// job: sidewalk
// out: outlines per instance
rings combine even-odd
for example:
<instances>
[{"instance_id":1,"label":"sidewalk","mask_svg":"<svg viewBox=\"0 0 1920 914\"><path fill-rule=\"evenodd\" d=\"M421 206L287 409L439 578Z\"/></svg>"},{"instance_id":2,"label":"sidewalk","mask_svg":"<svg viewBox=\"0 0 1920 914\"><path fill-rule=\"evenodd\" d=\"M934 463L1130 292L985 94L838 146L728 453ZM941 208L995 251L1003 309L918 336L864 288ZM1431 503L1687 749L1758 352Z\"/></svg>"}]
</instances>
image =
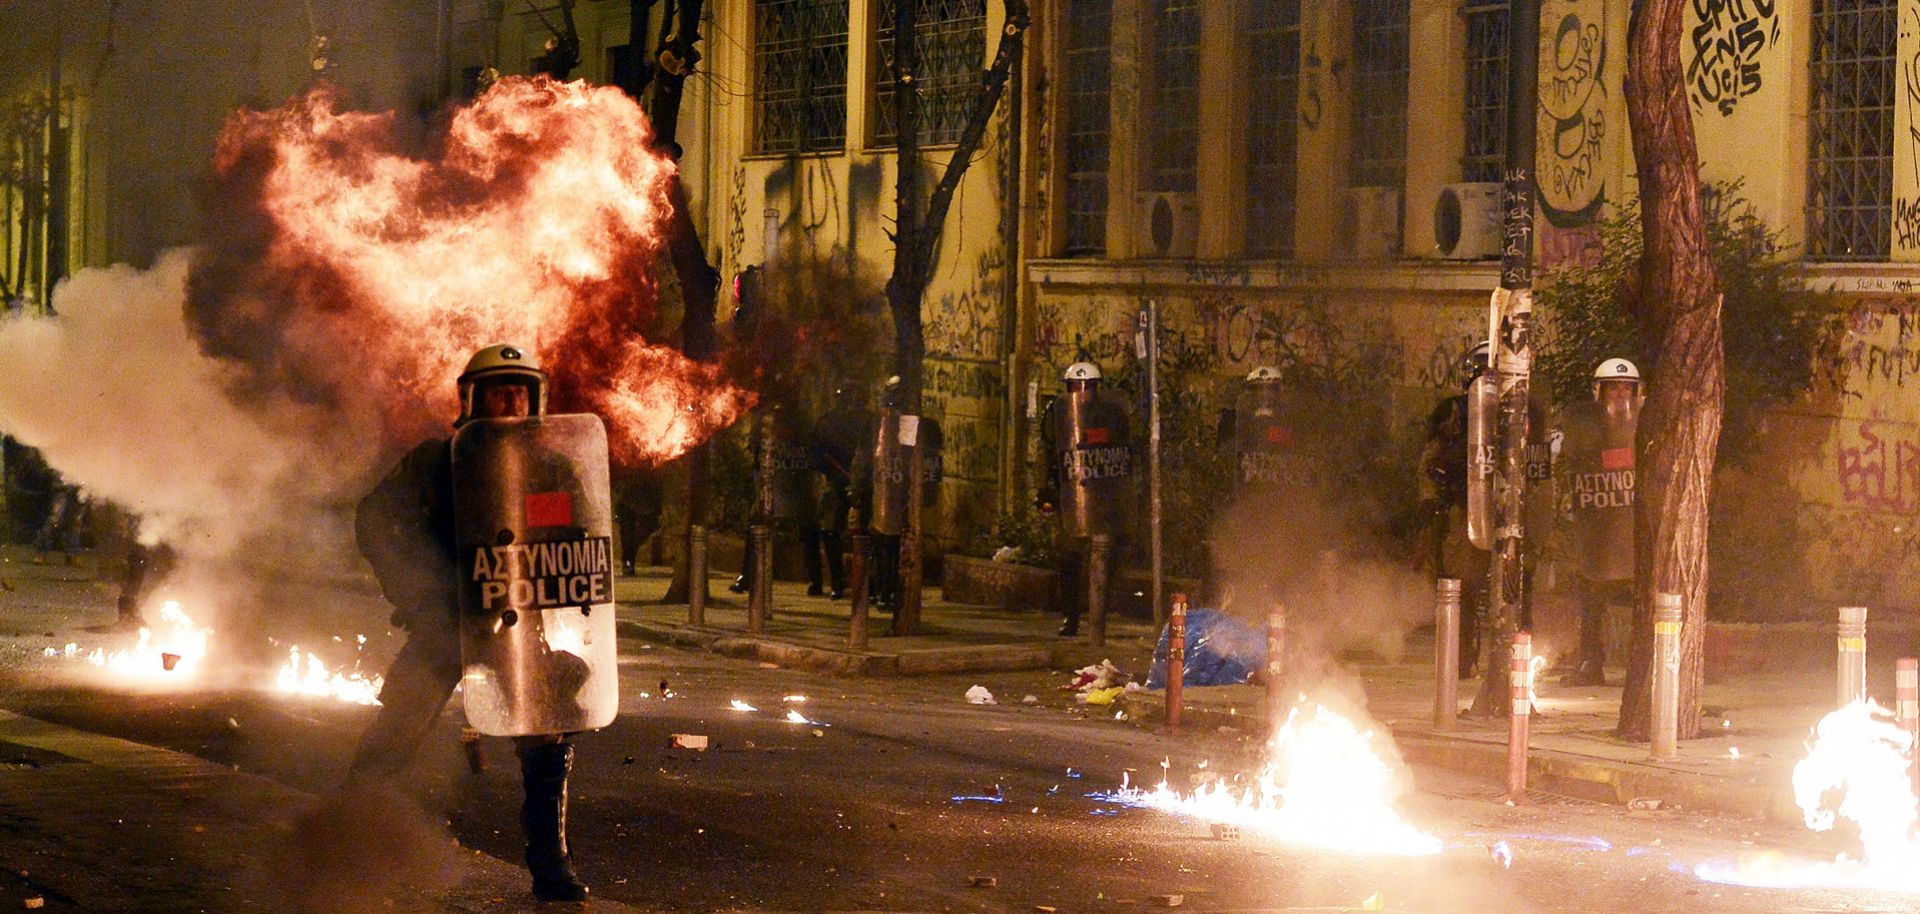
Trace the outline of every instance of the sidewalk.
<instances>
[{"instance_id":1,"label":"sidewalk","mask_svg":"<svg viewBox=\"0 0 1920 914\"><path fill-rule=\"evenodd\" d=\"M1647 744L1614 738L1624 671L1609 672L1610 687L1559 686L1557 677L1541 676L1531 728L1528 784L1532 788L1599 802L1624 804L1637 799L1659 800L1663 806L1762 818L1799 826L1803 819L1792 798L1792 768L1804 755L1814 725L1832 708L1833 678L1814 671L1744 675L1707 682L1704 693L1701 737L1681 742L1677 759L1651 761ZM1460 683L1462 714L1449 732L1433 728L1434 673L1429 663L1348 666L1364 684L1370 715L1391 734L1405 761L1412 765L1440 767L1505 781L1508 720L1465 715L1479 681ZM1244 685L1185 689L1184 723L1191 728L1231 726L1246 732L1264 732L1266 717L1263 689ZM1138 691L1127 697L1129 715L1149 725L1164 720L1164 693ZM1418 645L1408 644L1408 656L1419 655Z\"/></svg>"},{"instance_id":2,"label":"sidewalk","mask_svg":"<svg viewBox=\"0 0 1920 914\"><path fill-rule=\"evenodd\" d=\"M728 592L733 575L712 575L703 626L689 625L686 604L661 604L670 580L670 568L652 566L616 583L621 634L782 666L848 675L916 675L1076 668L1098 660L1109 652L1086 645L1084 619L1081 638L1058 637L1059 617L1042 609L1008 610L946 602L937 587L925 588L919 629L912 636L898 637L890 634L891 616L871 610L868 647L860 652L849 648L851 602L806 596L804 583L778 581L773 584L772 610L762 633L747 633L746 595ZM1154 630L1147 620L1109 617L1107 634L1110 645L1130 644L1153 637Z\"/></svg>"}]
</instances>

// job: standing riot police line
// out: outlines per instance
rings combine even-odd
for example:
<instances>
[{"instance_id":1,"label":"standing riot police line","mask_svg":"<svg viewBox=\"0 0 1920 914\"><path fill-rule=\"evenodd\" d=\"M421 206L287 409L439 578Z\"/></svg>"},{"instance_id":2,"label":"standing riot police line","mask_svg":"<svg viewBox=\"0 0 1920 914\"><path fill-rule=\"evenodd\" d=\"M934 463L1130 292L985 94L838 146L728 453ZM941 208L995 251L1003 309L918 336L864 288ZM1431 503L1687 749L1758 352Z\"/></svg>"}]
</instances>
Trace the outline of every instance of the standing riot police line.
<instances>
[{"instance_id":1,"label":"standing riot police line","mask_svg":"<svg viewBox=\"0 0 1920 914\"><path fill-rule=\"evenodd\" d=\"M1483 341L1464 354L1458 366L1463 392L1442 400L1429 416L1421 466L1427 483L1424 501L1430 514L1431 549L1436 578L1455 578L1461 580L1461 617L1459 627L1459 676L1466 679L1474 675L1479 657L1480 631L1486 610L1492 540L1491 521L1491 485L1496 444L1494 430L1499 400L1488 370L1490 346Z\"/></svg>"},{"instance_id":2,"label":"standing riot police line","mask_svg":"<svg viewBox=\"0 0 1920 914\"><path fill-rule=\"evenodd\" d=\"M777 403L772 407L754 437L755 467L756 519L769 524L775 537L797 539L803 547L810 584L809 595L820 595L819 525L816 520L817 499L815 491L817 477L811 445L811 423L797 411ZM744 554L742 572L729 588L736 593L748 593L756 555L751 537Z\"/></svg>"},{"instance_id":3,"label":"standing riot police line","mask_svg":"<svg viewBox=\"0 0 1920 914\"><path fill-rule=\"evenodd\" d=\"M1260 556L1261 578L1275 592L1258 594L1255 600L1299 600L1302 595L1292 591L1306 580L1307 563L1321 546L1330 544L1333 530L1326 515L1329 477L1316 433L1317 421L1307 404L1288 393L1276 367L1260 366L1248 373L1231 406L1220 411L1216 444L1233 457L1234 499L1243 506L1236 514L1249 520L1258 517L1258 536L1247 530L1229 538L1271 541L1277 523L1285 527L1280 538L1289 542L1279 551L1262 549Z\"/></svg>"},{"instance_id":4,"label":"standing riot police line","mask_svg":"<svg viewBox=\"0 0 1920 914\"><path fill-rule=\"evenodd\" d=\"M461 407L454 437L419 444L357 507L356 538L409 639L386 674L380 709L356 749L348 782L392 781L405 771L456 686L461 684L467 721L484 734L514 738L525 790L521 814L533 894L542 901L584 901L589 893L572 866L566 835L567 789L576 734L610 725L618 710L611 503L605 429L595 415L546 415L547 376L524 349L500 344L477 351L458 379Z\"/></svg>"},{"instance_id":5,"label":"standing riot police line","mask_svg":"<svg viewBox=\"0 0 1920 914\"><path fill-rule=\"evenodd\" d=\"M808 547L809 594L817 595L821 582L820 554L824 554L829 597L836 600L844 598L847 584L845 565L845 532L853 500L854 470L859 452L869 440L873 419L850 386L840 385L834 390L832 402L815 427L809 442L812 463L821 477L815 513L817 545Z\"/></svg>"},{"instance_id":6,"label":"standing riot police line","mask_svg":"<svg viewBox=\"0 0 1920 914\"><path fill-rule=\"evenodd\" d=\"M863 525L871 532L873 542L869 576L869 597L874 605L891 614L898 611L901 599L899 570L901 539L907 527L909 468L914 448L921 448L923 497L922 504L923 516L932 510L943 475L942 468L943 433L937 420L921 416L913 433L914 445L902 443L900 377L888 378L871 438L856 460L856 491L864 494L865 502L859 507Z\"/></svg>"},{"instance_id":7,"label":"standing riot police line","mask_svg":"<svg viewBox=\"0 0 1920 914\"><path fill-rule=\"evenodd\" d=\"M1610 358L1600 364L1593 375L1593 400L1569 406L1564 420L1563 473L1567 491L1562 501L1570 516L1576 585L1580 594L1581 616L1577 665L1566 684L1591 686L1604 685L1606 611L1610 602L1631 603L1635 545L1634 518L1637 419L1643 398L1637 366L1623 358Z\"/></svg>"},{"instance_id":8,"label":"standing riot police line","mask_svg":"<svg viewBox=\"0 0 1920 914\"><path fill-rule=\"evenodd\" d=\"M1102 371L1092 362L1075 362L1064 371L1065 392L1050 403L1041 426L1044 447L1049 458L1046 492L1055 493L1054 509L1059 521L1059 599L1063 601L1062 636L1077 635L1082 613L1091 609L1086 576L1093 536L1105 536L1111 544L1109 559L1121 553L1121 542L1132 495L1133 452L1125 407L1101 391ZM1109 573L1101 601L1108 601L1118 575Z\"/></svg>"}]
</instances>

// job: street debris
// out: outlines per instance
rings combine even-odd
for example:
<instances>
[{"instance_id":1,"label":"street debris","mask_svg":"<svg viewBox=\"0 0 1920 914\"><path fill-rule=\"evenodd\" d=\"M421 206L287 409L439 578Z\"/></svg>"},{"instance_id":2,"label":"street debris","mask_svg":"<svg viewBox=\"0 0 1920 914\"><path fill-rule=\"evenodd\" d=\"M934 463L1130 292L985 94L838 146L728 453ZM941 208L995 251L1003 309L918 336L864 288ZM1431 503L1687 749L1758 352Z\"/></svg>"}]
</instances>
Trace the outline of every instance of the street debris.
<instances>
[{"instance_id":1,"label":"street debris","mask_svg":"<svg viewBox=\"0 0 1920 914\"><path fill-rule=\"evenodd\" d=\"M1182 905L1184 901L1184 896L1180 894L1160 894L1150 896L1150 900L1155 906L1169 908L1178 907Z\"/></svg>"},{"instance_id":2,"label":"street debris","mask_svg":"<svg viewBox=\"0 0 1920 914\"><path fill-rule=\"evenodd\" d=\"M987 705L996 704L995 698L990 691L983 686L976 684L967 690L965 697L968 704L981 705Z\"/></svg>"},{"instance_id":3,"label":"street debris","mask_svg":"<svg viewBox=\"0 0 1920 914\"><path fill-rule=\"evenodd\" d=\"M808 700L806 695L800 694L790 694L783 697L783 702L788 703L804 703Z\"/></svg>"},{"instance_id":4,"label":"street debris","mask_svg":"<svg viewBox=\"0 0 1920 914\"><path fill-rule=\"evenodd\" d=\"M1213 838L1217 840L1238 840L1241 836L1240 828L1237 824L1215 822L1210 824L1210 831Z\"/></svg>"},{"instance_id":5,"label":"street debris","mask_svg":"<svg viewBox=\"0 0 1920 914\"><path fill-rule=\"evenodd\" d=\"M24 899L24 907L28 909L39 909L45 906L45 899L41 896L33 896Z\"/></svg>"},{"instance_id":6,"label":"street debris","mask_svg":"<svg viewBox=\"0 0 1920 914\"><path fill-rule=\"evenodd\" d=\"M992 876L976 876L968 876L969 887L980 888L993 888L997 886L997 878Z\"/></svg>"},{"instance_id":7,"label":"street debris","mask_svg":"<svg viewBox=\"0 0 1920 914\"><path fill-rule=\"evenodd\" d=\"M1083 691L1076 696L1078 702L1082 704L1104 706L1110 705L1126 690L1122 687L1112 687Z\"/></svg>"},{"instance_id":8,"label":"street debris","mask_svg":"<svg viewBox=\"0 0 1920 914\"><path fill-rule=\"evenodd\" d=\"M1075 671L1073 680L1061 687L1062 691L1084 691L1109 688L1121 685L1130 679L1129 675L1114 665L1110 659L1103 659L1099 664L1087 666Z\"/></svg>"},{"instance_id":9,"label":"street debris","mask_svg":"<svg viewBox=\"0 0 1920 914\"><path fill-rule=\"evenodd\" d=\"M1023 704L1036 704L1040 701L1037 696L1030 694L1024 696L1021 700Z\"/></svg>"},{"instance_id":10,"label":"street debris","mask_svg":"<svg viewBox=\"0 0 1920 914\"><path fill-rule=\"evenodd\" d=\"M1490 856L1504 868L1510 869L1513 861L1513 852L1510 845L1505 840L1499 840L1489 847Z\"/></svg>"},{"instance_id":11,"label":"street debris","mask_svg":"<svg viewBox=\"0 0 1920 914\"><path fill-rule=\"evenodd\" d=\"M1655 798L1636 798L1629 801L1627 808L1631 811L1655 811L1662 807L1662 800Z\"/></svg>"},{"instance_id":12,"label":"street debris","mask_svg":"<svg viewBox=\"0 0 1920 914\"><path fill-rule=\"evenodd\" d=\"M1057 908L1053 906L1043 905L1035 905L1033 911L1037 914L1056 914Z\"/></svg>"},{"instance_id":13,"label":"street debris","mask_svg":"<svg viewBox=\"0 0 1920 914\"><path fill-rule=\"evenodd\" d=\"M730 710L740 712L753 712L759 710L747 702L737 699L733 699L729 706Z\"/></svg>"},{"instance_id":14,"label":"street debris","mask_svg":"<svg viewBox=\"0 0 1920 914\"><path fill-rule=\"evenodd\" d=\"M685 749L697 751L705 751L709 746L708 736L700 734L681 734L677 733L670 736L670 748Z\"/></svg>"},{"instance_id":15,"label":"street debris","mask_svg":"<svg viewBox=\"0 0 1920 914\"><path fill-rule=\"evenodd\" d=\"M1361 910L1366 911L1385 911L1385 900L1382 892L1377 892L1361 902Z\"/></svg>"},{"instance_id":16,"label":"street debris","mask_svg":"<svg viewBox=\"0 0 1920 914\"><path fill-rule=\"evenodd\" d=\"M789 709L784 719L786 722L798 724L809 725L815 727L826 727L831 725L819 721L810 719L803 714L796 710ZM817 730L815 735L821 735Z\"/></svg>"}]
</instances>

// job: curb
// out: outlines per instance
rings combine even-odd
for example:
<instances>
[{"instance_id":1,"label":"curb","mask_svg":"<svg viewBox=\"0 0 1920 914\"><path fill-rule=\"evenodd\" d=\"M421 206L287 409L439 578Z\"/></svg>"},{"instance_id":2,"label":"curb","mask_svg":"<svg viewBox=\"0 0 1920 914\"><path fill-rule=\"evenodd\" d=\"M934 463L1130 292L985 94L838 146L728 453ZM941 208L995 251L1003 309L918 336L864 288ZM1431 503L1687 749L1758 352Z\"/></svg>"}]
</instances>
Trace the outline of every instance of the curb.
<instances>
[{"instance_id":1,"label":"curb","mask_svg":"<svg viewBox=\"0 0 1920 914\"><path fill-rule=\"evenodd\" d=\"M1627 762L1560 750L1534 747L1528 757L1529 784L1546 791L1598 803L1623 806L1639 798L1656 798L1666 806L1763 819L1794 826L1804 825L1803 815L1786 792L1752 781L1745 782L1659 764ZM1389 732L1406 764L1483 776L1496 781L1504 779L1507 745L1420 730L1402 729ZM1188 705L1182 712L1186 726L1211 730L1224 726L1244 732L1258 727L1265 718ZM1119 700L1132 720L1145 724L1161 720L1165 699L1156 694L1124 696Z\"/></svg>"},{"instance_id":2,"label":"curb","mask_svg":"<svg viewBox=\"0 0 1920 914\"><path fill-rule=\"evenodd\" d=\"M1034 642L942 648L919 648L893 652L857 651L802 644L771 637L678 624L661 624L622 619L616 623L620 634L664 643L677 647L791 668L839 675L883 677L978 672L1004 672L1055 668L1062 652L1075 646Z\"/></svg>"}]
</instances>

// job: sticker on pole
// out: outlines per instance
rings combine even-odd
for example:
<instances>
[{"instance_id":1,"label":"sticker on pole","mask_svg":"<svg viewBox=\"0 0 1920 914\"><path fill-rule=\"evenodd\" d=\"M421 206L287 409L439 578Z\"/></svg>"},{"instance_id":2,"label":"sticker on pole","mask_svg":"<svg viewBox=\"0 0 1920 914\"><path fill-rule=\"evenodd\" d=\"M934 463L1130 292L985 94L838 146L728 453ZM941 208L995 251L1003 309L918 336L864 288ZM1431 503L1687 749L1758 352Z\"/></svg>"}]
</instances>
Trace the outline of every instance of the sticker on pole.
<instances>
[{"instance_id":1,"label":"sticker on pole","mask_svg":"<svg viewBox=\"0 0 1920 914\"><path fill-rule=\"evenodd\" d=\"M918 428L920 417L913 415L901 415L898 420L898 440L900 445L906 447L912 447L916 445Z\"/></svg>"}]
</instances>

